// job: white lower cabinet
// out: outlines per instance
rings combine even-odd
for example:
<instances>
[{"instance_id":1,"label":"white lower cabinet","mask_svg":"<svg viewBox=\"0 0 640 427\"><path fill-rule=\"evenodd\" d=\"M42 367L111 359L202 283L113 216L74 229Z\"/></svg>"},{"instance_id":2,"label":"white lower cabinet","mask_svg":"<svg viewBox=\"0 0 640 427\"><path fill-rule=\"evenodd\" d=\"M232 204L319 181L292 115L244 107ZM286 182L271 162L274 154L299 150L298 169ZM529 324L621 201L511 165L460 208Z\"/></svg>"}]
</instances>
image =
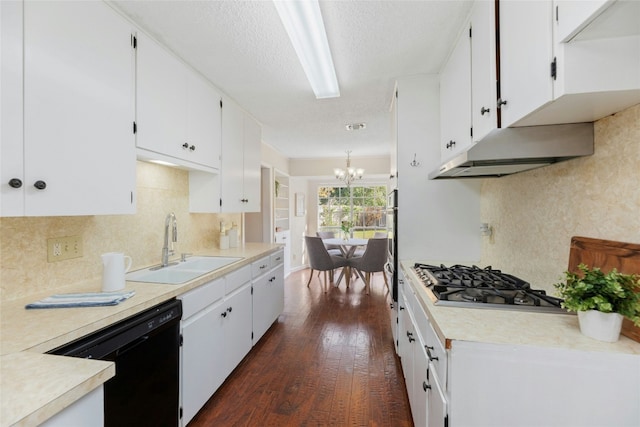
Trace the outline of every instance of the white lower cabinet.
<instances>
[{"instance_id":1,"label":"white lower cabinet","mask_svg":"<svg viewBox=\"0 0 640 427\"><path fill-rule=\"evenodd\" d=\"M67 427L72 426L95 427L100 427L104 426L104 397L103 386L100 386L49 419L40 425L42 427Z\"/></svg>"},{"instance_id":2,"label":"white lower cabinet","mask_svg":"<svg viewBox=\"0 0 640 427\"><path fill-rule=\"evenodd\" d=\"M181 334L182 338L181 353L180 392L182 413L181 425L186 426L249 352L251 348L283 311L284 300L283 252L281 250L194 289L178 297L183 303L183 315L181 323Z\"/></svg>"},{"instance_id":3,"label":"white lower cabinet","mask_svg":"<svg viewBox=\"0 0 640 427\"><path fill-rule=\"evenodd\" d=\"M179 297L183 303L183 318L181 324L182 345L181 350L181 374L180 389L182 414L181 425L186 425L197 413L249 351L251 347L251 306L250 267L246 266L223 277L212 281L188 292Z\"/></svg>"},{"instance_id":4,"label":"white lower cabinet","mask_svg":"<svg viewBox=\"0 0 640 427\"><path fill-rule=\"evenodd\" d=\"M437 322L424 307L415 292L411 280L406 280L401 288L399 311L400 320L398 353L401 360L415 427L445 427L584 426L640 426L640 399L632 398L640 395L640 359L637 355L614 353L603 351L584 351L519 344L499 344L450 339L446 348L436 332L438 328ZM463 314L464 308L451 308ZM616 399L611 396L625 397Z\"/></svg>"},{"instance_id":5,"label":"white lower cabinet","mask_svg":"<svg viewBox=\"0 0 640 427\"><path fill-rule=\"evenodd\" d=\"M252 268L254 274L252 282L253 290L253 344L257 343L264 334L277 319L284 309L284 255L283 251L279 251L274 254L254 262ZM271 269L263 269L262 266L269 266Z\"/></svg>"}]
</instances>

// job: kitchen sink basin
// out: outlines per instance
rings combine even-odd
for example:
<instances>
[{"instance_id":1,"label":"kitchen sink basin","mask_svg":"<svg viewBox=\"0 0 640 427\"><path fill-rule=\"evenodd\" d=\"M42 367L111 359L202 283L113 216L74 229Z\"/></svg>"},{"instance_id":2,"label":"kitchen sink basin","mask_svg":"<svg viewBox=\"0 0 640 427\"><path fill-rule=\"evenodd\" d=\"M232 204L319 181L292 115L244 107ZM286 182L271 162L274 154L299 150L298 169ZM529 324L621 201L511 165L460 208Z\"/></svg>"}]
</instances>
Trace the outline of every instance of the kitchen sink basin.
<instances>
[{"instance_id":1,"label":"kitchen sink basin","mask_svg":"<svg viewBox=\"0 0 640 427\"><path fill-rule=\"evenodd\" d=\"M184 283L238 261L242 259L241 257L196 256L188 258L187 260L172 264L166 267L161 267L157 266L139 270L126 274L126 280L132 281L152 283L175 284L179 284Z\"/></svg>"}]
</instances>

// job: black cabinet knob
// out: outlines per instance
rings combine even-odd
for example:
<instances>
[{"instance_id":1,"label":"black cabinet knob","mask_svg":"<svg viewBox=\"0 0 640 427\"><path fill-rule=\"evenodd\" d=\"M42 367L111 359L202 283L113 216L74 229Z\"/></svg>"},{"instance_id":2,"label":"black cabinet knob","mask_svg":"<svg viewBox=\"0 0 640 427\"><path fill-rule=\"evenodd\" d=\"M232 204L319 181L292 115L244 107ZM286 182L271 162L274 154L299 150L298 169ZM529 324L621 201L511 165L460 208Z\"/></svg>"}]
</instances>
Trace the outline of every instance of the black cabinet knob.
<instances>
[{"instance_id":1,"label":"black cabinet knob","mask_svg":"<svg viewBox=\"0 0 640 427\"><path fill-rule=\"evenodd\" d=\"M13 179L10 179L9 183L8 183L10 187L15 188L21 188L22 186L22 182L20 179L16 178L11 178Z\"/></svg>"},{"instance_id":2,"label":"black cabinet knob","mask_svg":"<svg viewBox=\"0 0 640 427\"><path fill-rule=\"evenodd\" d=\"M195 152L196 147L195 145L191 145L190 147L189 145L189 150L193 152L194 150Z\"/></svg>"},{"instance_id":3,"label":"black cabinet knob","mask_svg":"<svg viewBox=\"0 0 640 427\"><path fill-rule=\"evenodd\" d=\"M184 149L188 149L189 148L189 144L185 142L186 143L182 144L182 148Z\"/></svg>"},{"instance_id":4,"label":"black cabinet knob","mask_svg":"<svg viewBox=\"0 0 640 427\"><path fill-rule=\"evenodd\" d=\"M431 386L429 385L424 381L423 382L423 389L425 392L429 389L431 389Z\"/></svg>"},{"instance_id":5,"label":"black cabinet knob","mask_svg":"<svg viewBox=\"0 0 640 427\"><path fill-rule=\"evenodd\" d=\"M506 105L507 105L507 101L500 98L499 100L498 98L497 104L498 108L501 108L501 106Z\"/></svg>"},{"instance_id":6,"label":"black cabinet knob","mask_svg":"<svg viewBox=\"0 0 640 427\"><path fill-rule=\"evenodd\" d=\"M227 316L227 312L225 311L221 313L222 318L223 317L226 317Z\"/></svg>"},{"instance_id":7,"label":"black cabinet knob","mask_svg":"<svg viewBox=\"0 0 640 427\"><path fill-rule=\"evenodd\" d=\"M46 182L39 180L34 183L34 187L39 190L43 190L47 187Z\"/></svg>"},{"instance_id":8,"label":"black cabinet knob","mask_svg":"<svg viewBox=\"0 0 640 427\"><path fill-rule=\"evenodd\" d=\"M232 307L228 307L227 310L227 312L231 313L232 311Z\"/></svg>"},{"instance_id":9,"label":"black cabinet knob","mask_svg":"<svg viewBox=\"0 0 640 427\"><path fill-rule=\"evenodd\" d=\"M486 113L489 113L490 111L490 109L483 106L480 111L482 116L483 115Z\"/></svg>"}]
</instances>

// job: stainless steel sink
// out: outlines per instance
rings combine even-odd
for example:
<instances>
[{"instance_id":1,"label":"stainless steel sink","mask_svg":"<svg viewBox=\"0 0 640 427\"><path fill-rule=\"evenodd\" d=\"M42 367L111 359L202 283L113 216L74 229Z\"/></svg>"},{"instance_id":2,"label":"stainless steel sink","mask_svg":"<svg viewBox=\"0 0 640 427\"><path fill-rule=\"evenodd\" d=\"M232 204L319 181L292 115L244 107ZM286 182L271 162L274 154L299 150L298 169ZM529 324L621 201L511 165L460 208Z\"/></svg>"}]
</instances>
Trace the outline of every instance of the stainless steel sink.
<instances>
[{"instance_id":1,"label":"stainless steel sink","mask_svg":"<svg viewBox=\"0 0 640 427\"><path fill-rule=\"evenodd\" d=\"M244 258L238 257L197 256L191 257L184 261L161 268L157 266L134 271L126 275L126 280L151 283L176 284L184 283L243 259Z\"/></svg>"}]
</instances>

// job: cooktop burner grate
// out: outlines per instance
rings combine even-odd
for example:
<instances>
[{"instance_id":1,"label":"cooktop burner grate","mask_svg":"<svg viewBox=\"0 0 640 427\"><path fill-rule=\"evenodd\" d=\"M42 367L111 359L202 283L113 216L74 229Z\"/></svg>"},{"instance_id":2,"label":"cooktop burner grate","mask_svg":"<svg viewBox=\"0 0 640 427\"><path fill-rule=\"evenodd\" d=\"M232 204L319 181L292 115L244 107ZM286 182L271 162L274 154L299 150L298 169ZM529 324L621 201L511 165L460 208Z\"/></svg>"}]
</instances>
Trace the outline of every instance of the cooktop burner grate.
<instances>
[{"instance_id":1,"label":"cooktop burner grate","mask_svg":"<svg viewBox=\"0 0 640 427\"><path fill-rule=\"evenodd\" d=\"M561 307L562 299L547 295L545 291L532 289L529 283L515 276L493 269L489 266L484 268L473 266L456 265L449 267L442 265L438 266L416 263L414 267L415 272L434 296L436 305L442 305L477 308L493 308L562 313L568 312Z\"/></svg>"}]
</instances>

